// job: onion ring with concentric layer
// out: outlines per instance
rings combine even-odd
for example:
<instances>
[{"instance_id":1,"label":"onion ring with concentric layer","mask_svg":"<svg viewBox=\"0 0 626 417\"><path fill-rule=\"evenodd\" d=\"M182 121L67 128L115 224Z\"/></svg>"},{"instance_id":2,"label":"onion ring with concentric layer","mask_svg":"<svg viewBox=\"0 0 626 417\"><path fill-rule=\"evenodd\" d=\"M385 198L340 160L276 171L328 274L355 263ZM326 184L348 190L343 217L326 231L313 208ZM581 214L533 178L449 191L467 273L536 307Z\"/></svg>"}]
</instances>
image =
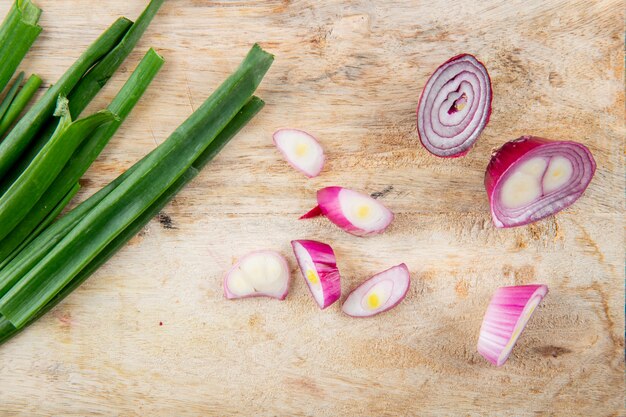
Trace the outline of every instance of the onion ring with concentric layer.
<instances>
[{"instance_id":1,"label":"onion ring with concentric layer","mask_svg":"<svg viewBox=\"0 0 626 417\"><path fill-rule=\"evenodd\" d=\"M488 122L491 114L492 91L490 77L484 65L473 56L468 54L462 54L452 58L440 66L429 79L421 95L417 111L417 123L418 133L422 144L432 154L441 157L460 157L465 155L475 142Z\"/></svg>"}]
</instances>

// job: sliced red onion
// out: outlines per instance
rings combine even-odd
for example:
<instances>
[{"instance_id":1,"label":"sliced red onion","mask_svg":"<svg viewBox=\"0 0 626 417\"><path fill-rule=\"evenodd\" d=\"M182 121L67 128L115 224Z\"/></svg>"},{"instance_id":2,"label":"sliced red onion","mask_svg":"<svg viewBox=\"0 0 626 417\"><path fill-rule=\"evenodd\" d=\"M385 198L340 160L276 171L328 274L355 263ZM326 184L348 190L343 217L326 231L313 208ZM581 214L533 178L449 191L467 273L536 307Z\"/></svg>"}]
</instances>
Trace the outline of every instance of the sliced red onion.
<instances>
[{"instance_id":1,"label":"sliced red onion","mask_svg":"<svg viewBox=\"0 0 626 417\"><path fill-rule=\"evenodd\" d=\"M289 284L290 274L287 262L283 256L276 252L267 250L251 252L241 258L226 274L224 280L224 294L227 299L233 299L264 296L283 300L287 295L289 288Z\"/></svg>"},{"instance_id":2,"label":"sliced red onion","mask_svg":"<svg viewBox=\"0 0 626 417\"><path fill-rule=\"evenodd\" d=\"M569 141L552 141L537 137L525 136L505 144L493 154L485 174L485 186L489 199L493 222L495 226L500 228L524 225L541 219L565 209L576 201L583 193L589 184L595 172L596 164L590 151L582 144Z\"/></svg>"},{"instance_id":3,"label":"sliced red onion","mask_svg":"<svg viewBox=\"0 0 626 417\"><path fill-rule=\"evenodd\" d=\"M408 291L410 284L410 275L407 266L403 263L375 275L363 283L348 295L342 307L343 312L352 317L370 317L389 310L401 302L405 297Z\"/></svg>"},{"instance_id":4,"label":"sliced red onion","mask_svg":"<svg viewBox=\"0 0 626 417\"><path fill-rule=\"evenodd\" d=\"M426 149L433 154L440 157L460 157L465 155L476 141L489 120L491 112L492 92L490 77L484 65L473 56L468 54L461 54L450 59L439 67L429 79L421 94L417 112L417 121L418 131L421 142Z\"/></svg>"},{"instance_id":5,"label":"sliced red onion","mask_svg":"<svg viewBox=\"0 0 626 417\"><path fill-rule=\"evenodd\" d=\"M477 348L479 353L487 360L497 366L504 365L519 337L536 308L548 292L548 287L544 285L525 285L498 288L493 296L485 314L482 324Z\"/></svg>"},{"instance_id":6,"label":"sliced red onion","mask_svg":"<svg viewBox=\"0 0 626 417\"><path fill-rule=\"evenodd\" d=\"M325 309L339 299L341 294L340 277L339 271L336 264L336 258L333 250L328 244L310 240L296 240L291 242L299 267L313 297L321 309Z\"/></svg>"},{"instance_id":7,"label":"sliced red onion","mask_svg":"<svg viewBox=\"0 0 626 417\"><path fill-rule=\"evenodd\" d=\"M323 149L319 142L311 135L306 132L295 129L280 129L275 132L273 136L274 143L281 152L287 161L296 169L302 172L309 178L316 177L323 169L325 157Z\"/></svg>"},{"instance_id":8,"label":"sliced red onion","mask_svg":"<svg viewBox=\"0 0 626 417\"><path fill-rule=\"evenodd\" d=\"M315 217L321 214L325 216L336 225L349 233L359 236L366 236L381 233L388 227L393 220L394 216L392 212L381 203L370 196L348 189L334 186L321 189L317 193L318 206L313 209L300 218L303 219Z\"/></svg>"}]
</instances>

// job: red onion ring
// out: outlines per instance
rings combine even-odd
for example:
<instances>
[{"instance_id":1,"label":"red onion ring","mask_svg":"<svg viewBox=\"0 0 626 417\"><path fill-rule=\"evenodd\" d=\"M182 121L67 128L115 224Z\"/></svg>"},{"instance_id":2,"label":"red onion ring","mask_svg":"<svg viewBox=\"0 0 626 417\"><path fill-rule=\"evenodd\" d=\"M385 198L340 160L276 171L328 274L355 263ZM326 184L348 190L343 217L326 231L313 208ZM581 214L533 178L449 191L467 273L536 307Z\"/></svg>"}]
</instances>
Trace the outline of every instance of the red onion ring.
<instances>
[{"instance_id":1,"label":"red onion ring","mask_svg":"<svg viewBox=\"0 0 626 417\"><path fill-rule=\"evenodd\" d=\"M534 222L556 213L572 205L585 191L595 173L596 163L589 149L580 143L569 141L552 141L542 138L530 136L525 136L505 144L493 154L485 174L485 186L489 199L494 226L502 228L519 226Z\"/></svg>"},{"instance_id":2,"label":"red onion ring","mask_svg":"<svg viewBox=\"0 0 626 417\"><path fill-rule=\"evenodd\" d=\"M488 122L491 114L492 92L490 77L484 65L473 56L468 54L463 54L454 57L447 61L438 68L429 79L421 94L417 112L417 122L418 132L422 145L432 154L441 157L460 157L465 155L477 139Z\"/></svg>"}]
</instances>

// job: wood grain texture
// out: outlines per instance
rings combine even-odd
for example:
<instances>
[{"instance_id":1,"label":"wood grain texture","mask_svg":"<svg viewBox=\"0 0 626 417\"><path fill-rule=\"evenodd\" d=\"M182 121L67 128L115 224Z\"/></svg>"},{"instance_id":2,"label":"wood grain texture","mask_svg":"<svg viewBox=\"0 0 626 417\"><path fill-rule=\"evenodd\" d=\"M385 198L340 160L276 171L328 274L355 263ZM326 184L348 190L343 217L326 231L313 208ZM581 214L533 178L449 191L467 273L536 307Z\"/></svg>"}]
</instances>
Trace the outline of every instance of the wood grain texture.
<instances>
[{"instance_id":1,"label":"wood grain texture","mask_svg":"<svg viewBox=\"0 0 626 417\"><path fill-rule=\"evenodd\" d=\"M394 416L624 416L624 4L618 0L576 1L471 0L450 5L450 1L226 1L168 0L137 48L90 108L105 107L149 46L154 46L168 61L143 100L83 180L79 201L112 179L166 138L236 66L255 40L278 57L259 92L268 106L170 206L122 251L52 313L0 349L0 416L205 416L209 415ZM496 230L491 224L482 180L491 149L523 134L581 141L592 150L599 168L586 194L571 208L553 218L511 230ZM448 161L430 156L418 143L414 113L422 86L439 63L460 52L471 52L485 62L493 78L494 108L490 124L468 157ZM288 241L297 238L319 238L334 245L346 293L371 274L404 261L412 272L413 284L407 299L393 311L365 321L342 316L339 304L320 313L297 272ZM54 82L92 40L119 14L135 18L146 4L141 0L36 0L43 9L43 34L22 68L40 73L48 85ZM495 287L534 282L546 283L551 289L504 367L495 369L478 355L475 347L483 314ZM344 234L322 218L302 223L296 218L313 205L316 188L338 184L373 193L390 189L382 199L398 216L385 235L363 239ZM236 257L258 248L272 248L288 255L293 277L292 291L284 303L260 298L228 303L222 298L221 275ZM317 135L327 150L328 164L320 177L308 181L286 164L272 145L271 133L280 126L300 127ZM0 2L2 15L10 2Z\"/></svg>"}]
</instances>

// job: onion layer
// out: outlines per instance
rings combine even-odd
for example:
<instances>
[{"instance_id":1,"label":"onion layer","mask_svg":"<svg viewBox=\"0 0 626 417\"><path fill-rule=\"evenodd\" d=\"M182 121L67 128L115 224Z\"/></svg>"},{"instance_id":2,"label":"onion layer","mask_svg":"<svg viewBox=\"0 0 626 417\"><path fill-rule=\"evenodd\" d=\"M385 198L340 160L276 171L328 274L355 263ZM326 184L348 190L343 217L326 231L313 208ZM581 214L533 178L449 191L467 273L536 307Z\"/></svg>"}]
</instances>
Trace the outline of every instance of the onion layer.
<instances>
[{"instance_id":1,"label":"onion layer","mask_svg":"<svg viewBox=\"0 0 626 417\"><path fill-rule=\"evenodd\" d=\"M320 174L323 168L325 159L323 148L315 138L306 132L295 129L280 129L275 132L273 136L274 143L281 152L287 161L296 169L300 171L310 178L315 177Z\"/></svg>"},{"instance_id":2,"label":"onion layer","mask_svg":"<svg viewBox=\"0 0 626 417\"><path fill-rule=\"evenodd\" d=\"M336 264L336 258L333 250L328 244L310 240L296 240L291 242L299 267L313 297L321 309L325 309L339 299L341 294L340 277L339 271Z\"/></svg>"},{"instance_id":3,"label":"onion layer","mask_svg":"<svg viewBox=\"0 0 626 417\"><path fill-rule=\"evenodd\" d=\"M481 328L477 349L480 354L487 360L497 366L503 365L508 358L514 346L536 308L548 292L548 287L544 285L525 285L498 288L493 296L485 314Z\"/></svg>"},{"instance_id":4,"label":"onion layer","mask_svg":"<svg viewBox=\"0 0 626 417\"><path fill-rule=\"evenodd\" d=\"M569 141L552 141L537 137L525 136L505 144L493 154L485 174L485 187L489 198L492 217L494 225L501 228L524 225L541 219L565 209L576 201L583 193L589 184L595 172L596 164L590 151L582 144Z\"/></svg>"},{"instance_id":5,"label":"onion layer","mask_svg":"<svg viewBox=\"0 0 626 417\"><path fill-rule=\"evenodd\" d=\"M251 252L241 258L227 273L224 278L224 294L227 299L233 299L264 296L283 300L287 295L289 288L289 282L290 274L287 262L283 256L276 252L267 250Z\"/></svg>"},{"instance_id":6,"label":"onion layer","mask_svg":"<svg viewBox=\"0 0 626 417\"><path fill-rule=\"evenodd\" d=\"M466 154L477 139L488 122L491 114L492 91L490 77L484 65L473 56L468 54L464 54L453 57L438 68L429 79L421 94L417 112L417 121L418 131L421 142L426 149L433 154L440 157L460 157Z\"/></svg>"},{"instance_id":7,"label":"onion layer","mask_svg":"<svg viewBox=\"0 0 626 417\"><path fill-rule=\"evenodd\" d=\"M408 291L410 284L410 275L407 266L403 263L375 275L363 283L348 295L342 307L343 312L348 315L354 317L370 317L389 310L401 302L405 297Z\"/></svg>"},{"instance_id":8,"label":"onion layer","mask_svg":"<svg viewBox=\"0 0 626 417\"><path fill-rule=\"evenodd\" d=\"M359 236L366 236L381 233L390 225L394 217L393 213L381 203L368 195L362 194L352 190L336 186L323 188L317 192L317 196L318 206L313 209L301 217L301 219L306 219L322 215L326 216L329 220L339 227L351 234Z\"/></svg>"}]
</instances>

